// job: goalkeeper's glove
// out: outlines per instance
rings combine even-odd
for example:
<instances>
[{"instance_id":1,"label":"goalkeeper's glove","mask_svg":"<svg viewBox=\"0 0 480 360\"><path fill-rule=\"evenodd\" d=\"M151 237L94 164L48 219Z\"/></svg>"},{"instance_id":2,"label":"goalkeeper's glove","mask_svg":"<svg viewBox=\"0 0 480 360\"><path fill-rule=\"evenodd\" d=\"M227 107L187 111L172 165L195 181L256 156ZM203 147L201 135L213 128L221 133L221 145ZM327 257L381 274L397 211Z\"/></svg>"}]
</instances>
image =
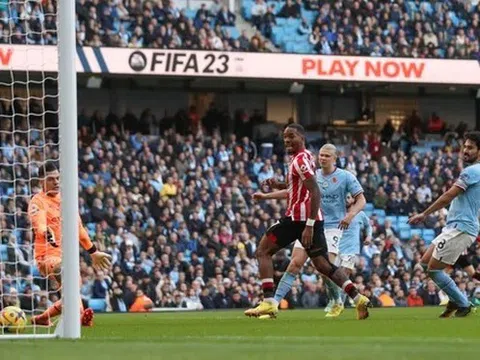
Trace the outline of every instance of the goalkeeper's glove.
<instances>
[{"instance_id":1,"label":"goalkeeper's glove","mask_svg":"<svg viewBox=\"0 0 480 360\"><path fill-rule=\"evenodd\" d=\"M58 245L56 242L55 237L53 231L49 228L46 229L48 230L44 232L44 237L48 244L49 244L53 247L58 247Z\"/></svg>"},{"instance_id":2,"label":"goalkeeper's glove","mask_svg":"<svg viewBox=\"0 0 480 360\"><path fill-rule=\"evenodd\" d=\"M95 270L108 270L110 269L111 265L112 256L104 252L100 251L97 250L95 245L87 252L89 252L92 259L92 265Z\"/></svg>"}]
</instances>

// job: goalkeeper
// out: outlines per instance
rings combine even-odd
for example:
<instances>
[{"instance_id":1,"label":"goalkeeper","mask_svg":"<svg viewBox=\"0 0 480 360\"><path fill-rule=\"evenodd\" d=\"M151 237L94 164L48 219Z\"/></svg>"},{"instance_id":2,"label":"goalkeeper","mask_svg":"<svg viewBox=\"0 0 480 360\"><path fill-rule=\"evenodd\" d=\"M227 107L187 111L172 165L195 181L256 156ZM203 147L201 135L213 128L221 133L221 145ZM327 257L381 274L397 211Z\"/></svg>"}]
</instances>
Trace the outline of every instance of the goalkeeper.
<instances>
[{"instance_id":1,"label":"goalkeeper","mask_svg":"<svg viewBox=\"0 0 480 360\"><path fill-rule=\"evenodd\" d=\"M45 166L41 167L39 173L42 183L42 191L33 196L29 204L28 215L33 228L34 238L35 243L34 250L35 259L41 275L51 280L55 280L61 285L61 268L62 246L60 196L59 189L59 172L55 165L47 162ZM97 250L95 246L91 241L87 232L83 226L80 217L78 221L79 227L79 240L80 244L90 255L92 259L92 264L95 269L109 269L111 265L111 256L103 252ZM30 319L34 325L52 326L50 319L61 314L62 308L61 299L55 303L43 313ZM89 309L83 310L83 305L80 306L82 326L93 326L93 310Z\"/></svg>"}]
</instances>

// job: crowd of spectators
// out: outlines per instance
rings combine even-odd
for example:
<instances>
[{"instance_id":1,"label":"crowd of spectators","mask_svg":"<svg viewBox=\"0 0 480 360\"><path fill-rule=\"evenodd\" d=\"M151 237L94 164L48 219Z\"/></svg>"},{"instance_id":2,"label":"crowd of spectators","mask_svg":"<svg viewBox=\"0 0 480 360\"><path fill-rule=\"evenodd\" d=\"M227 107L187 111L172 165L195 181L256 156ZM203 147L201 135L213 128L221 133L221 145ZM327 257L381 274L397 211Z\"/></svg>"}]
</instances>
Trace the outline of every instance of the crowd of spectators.
<instances>
[{"instance_id":1,"label":"crowd of spectators","mask_svg":"<svg viewBox=\"0 0 480 360\"><path fill-rule=\"evenodd\" d=\"M480 59L479 41L480 37L480 3L476 1L412 1L398 0L391 2L377 1L351 1L287 0L279 3L272 1L256 0L251 5L251 21L267 36L271 36L273 29L280 27L295 27L298 34L308 36L308 41L317 53L327 55L350 55L428 58L465 59ZM298 22L280 22L281 19L298 19Z\"/></svg>"},{"instance_id":2,"label":"crowd of spectators","mask_svg":"<svg viewBox=\"0 0 480 360\"><path fill-rule=\"evenodd\" d=\"M283 2L256 0L248 3L251 22L269 38L273 29L279 27L280 19L299 19L298 23L294 23L297 33L305 36L312 49L319 54L414 57L419 58L480 59L480 3L475 0L462 1L456 0L438 2L398 0L394 2L373 1L351 1L287 0ZM76 18L77 44L81 46L143 47L156 48L238 51L266 51L263 37L258 35L248 36L246 30L239 33L235 26L237 15L221 0L215 0L208 6L202 3L198 9L180 9L173 0L76 0ZM33 0L29 1L0 1L0 43L53 45L57 43L56 0Z\"/></svg>"},{"instance_id":3,"label":"crowd of spectators","mask_svg":"<svg viewBox=\"0 0 480 360\"><path fill-rule=\"evenodd\" d=\"M141 311L151 307L202 309L244 308L255 304L261 297L257 263L254 256L258 241L269 226L281 217L286 205L284 201L253 202L252 194L261 187L261 181L272 176L284 179L286 157L279 151L267 157L255 152L251 140L252 120L246 113L239 117L242 138L232 134L221 136L217 125L223 114L213 108L201 119L193 107L186 114L185 128L174 128L171 124L182 124L179 118L156 120L152 113L146 110L139 118L130 112L121 118L114 114L89 116L83 113L79 116L80 128L78 134L80 215L97 247L112 254L113 266L111 272L93 271L87 253L81 256L81 295L87 306L92 299L105 301L109 311ZM25 212L29 194L38 190L35 167L46 158L53 159L58 156L55 132L43 129L37 119L15 118L15 137L11 134L13 118L5 117L0 126L0 213L1 243L7 253L0 263L0 304L7 305L19 300L22 308L40 310L57 299L58 293L54 287L48 294L32 263L32 238ZM363 185L368 202L390 214L411 214L421 210L452 184L464 165L453 144L421 156L401 142L410 138L410 131L419 136L422 121L418 122L413 114L397 131L389 121L382 131L382 139L375 135L349 141L349 150L339 154L338 165L354 173ZM370 245L364 247L352 278L362 292L371 297L375 306L412 306L437 305L445 301L445 295L436 289L423 270L415 267L428 246L418 235L402 241L388 220L381 224L372 214L373 237ZM308 263L281 307L313 308L325 305L326 297L321 278ZM480 289L459 269L454 269L451 275L474 303L480 303ZM279 279L288 266L289 249L278 253L274 258L275 280ZM445 210L428 217L426 226L438 232L445 223ZM480 266L480 249L472 248L470 256L475 268ZM332 137L343 143L342 137L325 134L323 142ZM46 121L49 128L56 125L53 116ZM27 148L28 144L44 150L39 152Z\"/></svg>"},{"instance_id":4,"label":"crowd of spectators","mask_svg":"<svg viewBox=\"0 0 480 360\"><path fill-rule=\"evenodd\" d=\"M261 51L264 47L260 36L247 37L246 31L239 33L235 26L236 16L221 0L214 0L208 8L204 3L197 10L181 9L171 0L76 0L76 40L78 46L109 46L113 47L189 49L236 51ZM9 2L5 1L0 2L0 27L2 43L56 45L57 39L56 10L58 1L54 0L37 1Z\"/></svg>"}]
</instances>

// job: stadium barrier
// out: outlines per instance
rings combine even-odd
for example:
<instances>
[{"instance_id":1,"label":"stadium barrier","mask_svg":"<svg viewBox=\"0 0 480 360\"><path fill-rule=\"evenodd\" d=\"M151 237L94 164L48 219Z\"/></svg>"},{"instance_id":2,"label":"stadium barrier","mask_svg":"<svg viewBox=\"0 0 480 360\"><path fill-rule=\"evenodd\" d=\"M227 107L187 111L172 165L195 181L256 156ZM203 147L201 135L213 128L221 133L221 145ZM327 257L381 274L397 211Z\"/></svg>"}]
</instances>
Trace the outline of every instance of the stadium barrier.
<instances>
[{"instance_id":1,"label":"stadium barrier","mask_svg":"<svg viewBox=\"0 0 480 360\"><path fill-rule=\"evenodd\" d=\"M384 82L480 85L480 62L473 60L417 59L409 58L383 58L267 53L253 53L231 52L174 50L107 48L77 47L76 68L79 73L93 74L190 76L236 78L254 78L375 82ZM50 46L2 45L0 49L0 70L56 72L57 47Z\"/></svg>"}]
</instances>

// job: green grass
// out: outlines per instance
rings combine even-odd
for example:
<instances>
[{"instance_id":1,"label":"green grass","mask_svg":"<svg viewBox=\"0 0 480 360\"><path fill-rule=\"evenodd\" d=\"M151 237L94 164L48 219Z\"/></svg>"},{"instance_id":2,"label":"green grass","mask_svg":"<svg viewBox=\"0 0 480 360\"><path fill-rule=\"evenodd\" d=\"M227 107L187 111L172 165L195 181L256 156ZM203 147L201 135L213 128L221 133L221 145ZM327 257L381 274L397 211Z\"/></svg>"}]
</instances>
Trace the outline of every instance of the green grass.
<instances>
[{"instance_id":1,"label":"green grass","mask_svg":"<svg viewBox=\"0 0 480 360\"><path fill-rule=\"evenodd\" d=\"M86 360L201 359L223 359L227 360L248 359L283 359L294 360L319 359L386 360L392 359L425 360L429 359L442 360L476 359L480 351L480 328L477 313L463 319L437 319L440 308L400 308L396 309L372 309L370 320L356 321L352 310L347 311L337 320L325 320L323 310L282 312L276 320L262 320L245 318L240 311L215 312L128 314L108 314L95 316L95 327L83 329L81 341L44 340L0 341L0 359L67 360Z\"/></svg>"}]
</instances>

